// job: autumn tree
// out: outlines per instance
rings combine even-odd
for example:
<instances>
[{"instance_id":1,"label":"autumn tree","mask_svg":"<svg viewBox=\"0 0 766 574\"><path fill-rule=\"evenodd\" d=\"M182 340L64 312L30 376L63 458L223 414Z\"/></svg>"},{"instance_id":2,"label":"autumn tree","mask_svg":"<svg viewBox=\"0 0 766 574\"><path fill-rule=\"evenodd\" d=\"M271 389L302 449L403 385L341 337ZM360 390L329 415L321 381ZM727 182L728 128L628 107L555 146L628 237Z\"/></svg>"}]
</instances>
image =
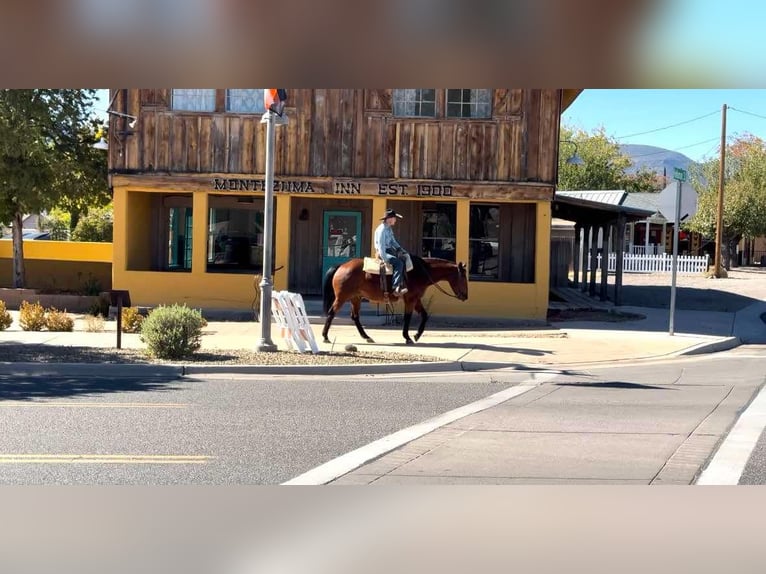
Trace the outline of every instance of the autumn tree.
<instances>
[{"instance_id":1,"label":"autumn tree","mask_svg":"<svg viewBox=\"0 0 766 574\"><path fill-rule=\"evenodd\" d=\"M721 256L722 265L729 270L737 245L743 237L754 237L766 235L766 145L763 140L751 135L744 135L737 138L726 147L724 182L724 201L722 235ZM689 230L697 232L709 237L715 237L718 208L718 197L720 166L720 157L707 160L690 170L690 181L698 194L698 205L696 214L686 226Z\"/></svg>"},{"instance_id":2,"label":"autumn tree","mask_svg":"<svg viewBox=\"0 0 766 574\"><path fill-rule=\"evenodd\" d=\"M25 283L22 232L24 214L39 213L50 209L65 198L75 199L106 193L107 183L105 158L100 158L92 147L101 122L90 115L96 90L54 89L0 90L0 223L12 226L13 242L13 287L24 287Z\"/></svg>"},{"instance_id":3,"label":"autumn tree","mask_svg":"<svg viewBox=\"0 0 766 574\"><path fill-rule=\"evenodd\" d=\"M561 142L559 147L558 170L558 190L614 190L623 189L629 192L649 192L661 190L663 186L654 172L643 169L634 174L625 173L632 165L631 159L621 152L619 144L607 136L603 128L596 131L592 134L582 131L575 131L566 127L562 127L560 135ZM568 162L575 154L583 161L578 166Z\"/></svg>"}]
</instances>

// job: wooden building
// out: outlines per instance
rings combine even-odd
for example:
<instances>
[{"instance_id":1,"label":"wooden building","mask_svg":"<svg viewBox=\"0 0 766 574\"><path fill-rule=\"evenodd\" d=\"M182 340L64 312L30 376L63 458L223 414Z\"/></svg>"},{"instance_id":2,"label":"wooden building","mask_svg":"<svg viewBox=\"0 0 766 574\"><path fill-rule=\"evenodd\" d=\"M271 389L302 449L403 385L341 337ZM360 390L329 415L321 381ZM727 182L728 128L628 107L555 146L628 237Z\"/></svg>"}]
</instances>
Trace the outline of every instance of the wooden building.
<instances>
[{"instance_id":1,"label":"wooden building","mask_svg":"<svg viewBox=\"0 0 766 574\"><path fill-rule=\"evenodd\" d=\"M446 315L499 316L544 319L547 310L551 203L556 182L560 114L576 97L579 90L477 89L289 89L287 125L276 127L275 168L274 287L312 295L320 294L324 269L347 258L371 254L373 233L385 208L392 208L405 216L395 230L402 245L412 253L468 262L470 283L468 302L460 304L432 289L431 310ZM205 308L249 308L254 297L253 275L261 272L265 173L265 124L260 123L263 107L263 89L112 89L109 140L110 181L115 205L113 285L117 289L129 289L133 303L145 306L178 301Z\"/></svg>"}]
</instances>

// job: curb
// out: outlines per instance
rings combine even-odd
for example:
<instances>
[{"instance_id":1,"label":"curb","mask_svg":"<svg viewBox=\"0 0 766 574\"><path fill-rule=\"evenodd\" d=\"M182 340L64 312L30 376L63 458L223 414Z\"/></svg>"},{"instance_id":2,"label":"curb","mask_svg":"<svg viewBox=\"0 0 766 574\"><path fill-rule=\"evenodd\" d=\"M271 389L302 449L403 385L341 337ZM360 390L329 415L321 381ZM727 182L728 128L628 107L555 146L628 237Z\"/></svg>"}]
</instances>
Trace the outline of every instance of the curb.
<instances>
[{"instance_id":1,"label":"curb","mask_svg":"<svg viewBox=\"0 0 766 574\"><path fill-rule=\"evenodd\" d=\"M432 373L462 371L461 362L442 362L416 363L382 363L343 365L205 365L182 365L182 375L205 374L247 374L280 375L364 375L400 373Z\"/></svg>"},{"instance_id":2,"label":"curb","mask_svg":"<svg viewBox=\"0 0 766 574\"><path fill-rule=\"evenodd\" d=\"M183 367L175 365L137 364L93 363L7 363L0 363L0 374L7 375L26 375L60 377L97 376L112 378L117 377L157 377L174 378L183 375Z\"/></svg>"},{"instance_id":3,"label":"curb","mask_svg":"<svg viewBox=\"0 0 766 574\"><path fill-rule=\"evenodd\" d=\"M733 349L741 345L742 343L741 338L734 336L736 337L727 337L714 341L701 343L683 350L677 353L678 356L703 354L712 353Z\"/></svg>"}]
</instances>

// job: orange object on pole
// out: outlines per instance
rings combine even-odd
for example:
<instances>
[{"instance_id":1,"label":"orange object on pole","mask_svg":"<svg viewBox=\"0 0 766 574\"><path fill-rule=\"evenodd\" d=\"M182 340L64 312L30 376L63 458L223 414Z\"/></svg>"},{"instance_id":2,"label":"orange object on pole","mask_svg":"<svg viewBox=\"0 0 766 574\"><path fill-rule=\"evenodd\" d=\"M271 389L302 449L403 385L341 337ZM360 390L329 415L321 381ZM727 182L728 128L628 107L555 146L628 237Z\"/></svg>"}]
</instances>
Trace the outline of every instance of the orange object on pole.
<instances>
[{"instance_id":1,"label":"orange object on pole","mask_svg":"<svg viewBox=\"0 0 766 574\"><path fill-rule=\"evenodd\" d=\"M287 93L286 89L264 89L264 102L266 111L272 111L281 117L287 100Z\"/></svg>"}]
</instances>

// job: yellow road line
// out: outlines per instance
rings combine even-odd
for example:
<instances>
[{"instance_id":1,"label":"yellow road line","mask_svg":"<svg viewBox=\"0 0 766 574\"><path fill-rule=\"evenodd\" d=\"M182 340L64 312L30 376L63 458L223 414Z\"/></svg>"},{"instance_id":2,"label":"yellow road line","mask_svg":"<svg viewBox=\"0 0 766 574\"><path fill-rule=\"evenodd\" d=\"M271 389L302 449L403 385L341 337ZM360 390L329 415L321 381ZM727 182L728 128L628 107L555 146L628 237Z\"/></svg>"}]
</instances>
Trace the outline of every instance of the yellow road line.
<instances>
[{"instance_id":1,"label":"yellow road line","mask_svg":"<svg viewBox=\"0 0 766 574\"><path fill-rule=\"evenodd\" d=\"M83 454L0 454L0 464L29 464L33 463L44 464L205 464L213 457L202 455L106 455Z\"/></svg>"},{"instance_id":2,"label":"yellow road line","mask_svg":"<svg viewBox=\"0 0 766 574\"><path fill-rule=\"evenodd\" d=\"M87 402L35 402L13 401L4 401L0 403L0 407L14 408L21 407L58 407L81 408L188 408L191 404L181 403L109 403Z\"/></svg>"}]
</instances>

